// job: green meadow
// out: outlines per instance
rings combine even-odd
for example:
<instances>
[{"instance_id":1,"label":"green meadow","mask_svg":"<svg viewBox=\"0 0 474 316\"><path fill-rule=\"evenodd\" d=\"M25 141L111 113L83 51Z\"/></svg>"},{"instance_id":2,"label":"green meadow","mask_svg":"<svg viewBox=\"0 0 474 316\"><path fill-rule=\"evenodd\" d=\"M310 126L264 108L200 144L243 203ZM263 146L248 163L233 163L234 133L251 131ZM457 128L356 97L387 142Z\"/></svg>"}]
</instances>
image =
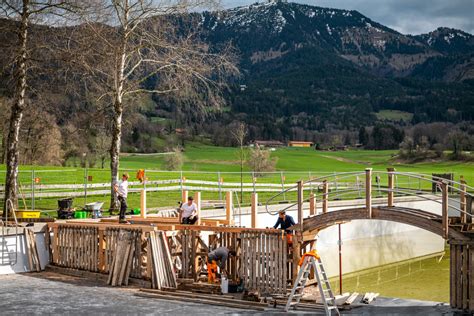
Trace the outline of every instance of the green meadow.
<instances>
[{"instance_id":1,"label":"green meadow","mask_svg":"<svg viewBox=\"0 0 474 316\"><path fill-rule=\"evenodd\" d=\"M337 151L317 151L311 148L297 148L281 147L271 153L271 157L277 160L275 173L260 175L257 179L257 183L294 183L300 179L304 180L333 173L358 171L362 172L366 168L371 168L375 171L385 171L387 167L395 167L397 171L427 174L436 173L454 173L457 180L462 174L470 185L474 183L474 163L467 163L447 161L437 161L412 164L398 163L394 158L396 151L392 150L379 151L363 150ZM123 154L120 163L121 169L130 173L133 181L137 169L145 169L147 178L153 180L179 179L181 175L186 179L211 181L240 182L239 148L209 146L196 143L190 143L185 146L183 171L163 171L163 158L165 154ZM39 178L41 184L83 184L86 176L91 177L88 183L104 183L110 181L109 169L91 168L84 169L71 163L66 167L50 166L20 166L20 188L29 186L34 178ZM153 207L173 206L180 198L180 192L153 192L148 194L148 206ZM56 208L56 198L35 199L35 209L51 210ZM252 182L253 176L250 169L245 165L244 169L243 182ZM214 200L219 198L218 192L203 192L203 199ZM88 197L87 202L99 200L106 202L111 198L105 193L103 196ZM130 207L137 207L139 202L139 194L131 194L130 199ZM85 198L76 197L74 207L81 207L86 202ZM275 193L262 193L259 201L264 201ZM250 194L246 193L243 197L243 204L249 204ZM0 165L0 176L3 182L5 165ZM424 189L429 189L429 183L417 184ZM279 198L290 200L294 197L288 194ZM31 208L30 199L25 199L24 204ZM387 180L383 177L382 184Z\"/></svg>"}]
</instances>

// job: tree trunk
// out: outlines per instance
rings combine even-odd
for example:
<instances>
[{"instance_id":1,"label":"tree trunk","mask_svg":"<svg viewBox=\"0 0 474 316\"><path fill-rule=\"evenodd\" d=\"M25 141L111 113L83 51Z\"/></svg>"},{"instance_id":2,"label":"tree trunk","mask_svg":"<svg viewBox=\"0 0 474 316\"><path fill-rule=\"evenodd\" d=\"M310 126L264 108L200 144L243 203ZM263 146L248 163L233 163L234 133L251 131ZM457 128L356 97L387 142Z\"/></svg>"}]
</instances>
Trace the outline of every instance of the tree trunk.
<instances>
[{"instance_id":1,"label":"tree trunk","mask_svg":"<svg viewBox=\"0 0 474 316\"><path fill-rule=\"evenodd\" d=\"M17 57L17 65L16 84L15 99L12 106L7 139L6 142L6 165L5 192L3 210L4 208L3 217L6 219L9 215L7 211L7 201L10 199L16 209L18 202L17 192L18 184L19 152L18 148L19 140L19 135L22 117L25 105L27 58L27 36L29 17L29 0L23 0L23 4L18 36L19 38L19 49Z\"/></svg>"},{"instance_id":2,"label":"tree trunk","mask_svg":"<svg viewBox=\"0 0 474 316\"><path fill-rule=\"evenodd\" d=\"M117 196L113 187L118 183L119 163L119 158L121 143L122 126L123 102L124 74L126 54L126 42L127 40L124 34L122 41L117 60L116 69L116 78L114 95L114 116L112 130L112 139L110 152L111 184L111 201L110 210L117 210ZM126 30L124 30L125 35Z\"/></svg>"}]
</instances>

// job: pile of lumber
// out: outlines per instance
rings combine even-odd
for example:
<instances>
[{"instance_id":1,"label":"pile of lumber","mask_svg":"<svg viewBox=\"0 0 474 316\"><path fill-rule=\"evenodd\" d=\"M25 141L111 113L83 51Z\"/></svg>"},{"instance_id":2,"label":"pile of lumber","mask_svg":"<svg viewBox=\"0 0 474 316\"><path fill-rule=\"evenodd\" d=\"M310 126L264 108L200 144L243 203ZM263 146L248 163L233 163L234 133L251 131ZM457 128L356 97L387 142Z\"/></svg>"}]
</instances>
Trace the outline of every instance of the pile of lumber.
<instances>
[{"instance_id":1,"label":"pile of lumber","mask_svg":"<svg viewBox=\"0 0 474 316\"><path fill-rule=\"evenodd\" d=\"M119 232L113 259L109 272L108 284L114 286L128 285L129 281L130 274L132 269L134 255L136 246L135 239L131 231L121 230Z\"/></svg>"},{"instance_id":2,"label":"pile of lumber","mask_svg":"<svg viewBox=\"0 0 474 316\"><path fill-rule=\"evenodd\" d=\"M31 230L27 228L24 229L25 240L26 252L27 252L29 265L31 271L35 271L40 272L41 270L40 260L36 242L35 233Z\"/></svg>"},{"instance_id":3,"label":"pile of lumber","mask_svg":"<svg viewBox=\"0 0 474 316\"><path fill-rule=\"evenodd\" d=\"M180 290L196 292L202 293L213 294L221 294L221 288L219 284L213 284L196 282L195 283L193 279L178 279L178 289Z\"/></svg>"},{"instance_id":4,"label":"pile of lumber","mask_svg":"<svg viewBox=\"0 0 474 316\"><path fill-rule=\"evenodd\" d=\"M254 302L241 300L229 295L200 294L186 291L181 291L177 290L171 291L166 291L146 289L141 289L139 293L135 293L136 296L160 299L172 300L189 303L195 303L225 307L236 308L251 310L264 311L268 304L266 303Z\"/></svg>"},{"instance_id":5,"label":"pile of lumber","mask_svg":"<svg viewBox=\"0 0 474 316\"><path fill-rule=\"evenodd\" d=\"M166 236L164 232L160 231L149 231L148 241L147 258L148 267L151 271L152 288L156 289L169 288L177 288L177 283L176 276Z\"/></svg>"}]
</instances>

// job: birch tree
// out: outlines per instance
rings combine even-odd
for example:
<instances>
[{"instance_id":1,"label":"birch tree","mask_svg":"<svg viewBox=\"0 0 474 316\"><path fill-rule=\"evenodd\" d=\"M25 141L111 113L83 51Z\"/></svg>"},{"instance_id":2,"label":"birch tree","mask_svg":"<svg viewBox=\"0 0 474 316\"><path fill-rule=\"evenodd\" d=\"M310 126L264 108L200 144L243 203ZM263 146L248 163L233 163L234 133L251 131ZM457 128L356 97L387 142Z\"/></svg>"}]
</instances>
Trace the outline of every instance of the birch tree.
<instances>
[{"instance_id":1,"label":"birch tree","mask_svg":"<svg viewBox=\"0 0 474 316\"><path fill-rule=\"evenodd\" d=\"M119 166L119 157L121 149L122 126L127 105L135 94L150 93L157 95L172 95L181 101L186 100L184 105L193 110L203 112L206 106L219 106L222 102L220 91L225 84L224 74L237 73L237 69L233 62L231 50L223 47L216 53L206 45L201 43L191 27L195 25L191 15L185 15L191 10L217 4L212 0L175 0L163 1L141 0L114 0L103 2L101 8L93 11L92 18L89 16L88 26L94 37L94 42L88 46L91 51L85 58L85 64L94 65L89 67L94 79L99 81L103 91L98 99L111 107L113 115L112 120L110 155L111 183L111 209L116 205L116 195L113 188L118 180Z\"/></svg>"},{"instance_id":2,"label":"birch tree","mask_svg":"<svg viewBox=\"0 0 474 316\"><path fill-rule=\"evenodd\" d=\"M30 64L29 35L30 23L41 20L44 22L53 17L59 18L74 10L79 7L75 2L66 0L1 0L0 5L0 18L5 18L16 21L16 32L17 42L15 47L10 47L14 52L13 69L11 78L14 83L14 89L5 145L5 158L6 168L5 185L4 208L3 217L8 217L7 202L10 199L15 207L17 204L17 200L19 161L19 139L20 129L24 112L27 107L27 77Z\"/></svg>"}]
</instances>

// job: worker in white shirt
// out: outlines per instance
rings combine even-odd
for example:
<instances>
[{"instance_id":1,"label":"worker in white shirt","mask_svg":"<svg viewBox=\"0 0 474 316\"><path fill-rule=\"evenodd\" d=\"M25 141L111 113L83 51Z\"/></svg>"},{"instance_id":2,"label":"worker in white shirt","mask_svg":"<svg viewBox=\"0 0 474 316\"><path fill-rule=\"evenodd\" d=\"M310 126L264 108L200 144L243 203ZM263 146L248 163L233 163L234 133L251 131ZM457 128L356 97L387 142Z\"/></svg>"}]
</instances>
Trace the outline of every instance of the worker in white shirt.
<instances>
[{"instance_id":1,"label":"worker in white shirt","mask_svg":"<svg viewBox=\"0 0 474 316\"><path fill-rule=\"evenodd\" d=\"M114 185L114 191L116 192L118 200L120 204L120 208L119 223L128 223L125 219L125 214L127 209L127 205L128 185L129 185L128 181L129 177L128 173L124 173L122 176L122 180L117 184Z\"/></svg>"},{"instance_id":2,"label":"worker in white shirt","mask_svg":"<svg viewBox=\"0 0 474 316\"><path fill-rule=\"evenodd\" d=\"M183 203L180 207L181 215L181 223L184 224L194 224L198 220L197 211L197 205L193 202L193 198L191 195L188 199L187 203Z\"/></svg>"}]
</instances>

